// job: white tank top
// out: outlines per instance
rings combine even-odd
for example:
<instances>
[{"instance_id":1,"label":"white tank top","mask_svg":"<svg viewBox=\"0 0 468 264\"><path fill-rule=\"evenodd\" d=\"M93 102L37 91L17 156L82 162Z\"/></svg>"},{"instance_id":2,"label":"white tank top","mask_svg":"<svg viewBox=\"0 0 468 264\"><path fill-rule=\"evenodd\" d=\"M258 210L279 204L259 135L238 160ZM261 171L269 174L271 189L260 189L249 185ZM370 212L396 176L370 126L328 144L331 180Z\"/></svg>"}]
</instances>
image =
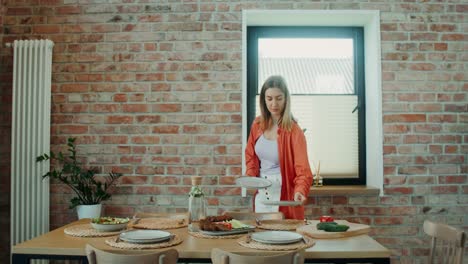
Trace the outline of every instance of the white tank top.
<instances>
[{"instance_id":1,"label":"white tank top","mask_svg":"<svg viewBox=\"0 0 468 264\"><path fill-rule=\"evenodd\" d=\"M281 174L280 170L279 161L278 149L278 145L276 140L270 140L266 139L262 134L255 144L255 150L256 154L260 161L260 173L263 174L273 175L277 174Z\"/></svg>"}]
</instances>

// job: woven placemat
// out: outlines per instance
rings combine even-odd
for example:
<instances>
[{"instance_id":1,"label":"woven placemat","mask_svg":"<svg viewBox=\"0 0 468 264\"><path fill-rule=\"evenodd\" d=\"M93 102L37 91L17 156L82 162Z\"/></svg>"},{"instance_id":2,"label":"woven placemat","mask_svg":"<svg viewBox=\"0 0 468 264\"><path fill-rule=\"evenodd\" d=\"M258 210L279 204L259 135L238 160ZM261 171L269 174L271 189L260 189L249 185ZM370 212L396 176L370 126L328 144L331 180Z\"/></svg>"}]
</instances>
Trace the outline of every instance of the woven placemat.
<instances>
[{"instance_id":1,"label":"woven placemat","mask_svg":"<svg viewBox=\"0 0 468 264\"><path fill-rule=\"evenodd\" d=\"M187 227L188 223L187 219L167 218L142 218L136 224L130 225L134 228L141 229L169 229Z\"/></svg>"},{"instance_id":2,"label":"woven placemat","mask_svg":"<svg viewBox=\"0 0 468 264\"><path fill-rule=\"evenodd\" d=\"M216 239L234 239L239 238L245 235L245 233L239 234L230 235L218 236L213 236L204 234L200 232L197 232L189 231L189 234L195 237L199 238Z\"/></svg>"},{"instance_id":3,"label":"woven placemat","mask_svg":"<svg viewBox=\"0 0 468 264\"><path fill-rule=\"evenodd\" d=\"M177 245L183 242L183 241L178 235L174 235L174 237L168 241L159 243L144 244L140 244L130 243L123 241L116 242L117 237L111 238L105 240L105 243L112 247L123 249L155 249L169 247Z\"/></svg>"},{"instance_id":4,"label":"woven placemat","mask_svg":"<svg viewBox=\"0 0 468 264\"><path fill-rule=\"evenodd\" d=\"M126 229L123 230L108 232L99 231L95 229L89 224L81 224L79 225L74 225L70 227L68 227L64 229L64 233L71 236L82 237L98 237L113 236L120 233Z\"/></svg>"},{"instance_id":5,"label":"woven placemat","mask_svg":"<svg viewBox=\"0 0 468 264\"><path fill-rule=\"evenodd\" d=\"M315 241L305 235L303 236L306 243L302 241L290 244L278 245L266 244L255 241L251 239L249 235L248 236L244 236L238 239L237 241L241 246L254 249L267 250L276 251L280 251L297 250L299 249L312 247L315 243Z\"/></svg>"},{"instance_id":6,"label":"woven placemat","mask_svg":"<svg viewBox=\"0 0 468 264\"><path fill-rule=\"evenodd\" d=\"M262 229L275 230L295 230L299 227L305 225L305 223L303 220L289 219L286 219L282 220L261 220L261 224L256 227Z\"/></svg>"}]
</instances>

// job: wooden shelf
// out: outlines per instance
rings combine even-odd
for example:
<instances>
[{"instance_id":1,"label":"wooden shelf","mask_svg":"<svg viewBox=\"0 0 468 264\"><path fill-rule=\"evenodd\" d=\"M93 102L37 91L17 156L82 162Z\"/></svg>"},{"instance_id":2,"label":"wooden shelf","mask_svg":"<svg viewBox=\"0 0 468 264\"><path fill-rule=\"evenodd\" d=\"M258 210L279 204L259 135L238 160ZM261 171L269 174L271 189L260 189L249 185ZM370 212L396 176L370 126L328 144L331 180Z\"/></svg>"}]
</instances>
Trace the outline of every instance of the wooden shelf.
<instances>
[{"instance_id":1,"label":"wooden shelf","mask_svg":"<svg viewBox=\"0 0 468 264\"><path fill-rule=\"evenodd\" d=\"M369 186L359 185L352 186L348 185L344 186L340 185L329 185L325 186L317 187L312 186L310 190L309 196L325 196L348 195L379 195L380 190L377 188Z\"/></svg>"}]
</instances>

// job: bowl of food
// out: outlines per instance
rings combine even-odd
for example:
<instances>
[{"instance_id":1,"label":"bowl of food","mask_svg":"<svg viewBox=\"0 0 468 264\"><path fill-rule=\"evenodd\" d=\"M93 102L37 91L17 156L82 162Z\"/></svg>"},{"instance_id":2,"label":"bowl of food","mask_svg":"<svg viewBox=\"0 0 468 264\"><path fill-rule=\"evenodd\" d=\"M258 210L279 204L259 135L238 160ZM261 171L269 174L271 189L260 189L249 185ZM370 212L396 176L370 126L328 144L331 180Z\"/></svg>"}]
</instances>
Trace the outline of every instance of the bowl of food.
<instances>
[{"instance_id":1,"label":"bowl of food","mask_svg":"<svg viewBox=\"0 0 468 264\"><path fill-rule=\"evenodd\" d=\"M106 232L117 231L126 228L129 221L129 218L108 217L100 217L98 218L94 218L91 223L92 227L99 231Z\"/></svg>"}]
</instances>

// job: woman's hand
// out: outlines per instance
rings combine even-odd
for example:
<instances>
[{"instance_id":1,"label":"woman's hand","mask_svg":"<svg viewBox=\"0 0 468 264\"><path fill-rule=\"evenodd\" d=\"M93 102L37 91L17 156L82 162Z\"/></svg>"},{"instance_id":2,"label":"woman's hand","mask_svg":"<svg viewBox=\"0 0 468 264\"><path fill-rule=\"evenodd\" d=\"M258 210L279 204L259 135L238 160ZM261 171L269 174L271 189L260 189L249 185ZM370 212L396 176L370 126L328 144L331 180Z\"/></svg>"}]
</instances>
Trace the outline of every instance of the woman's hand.
<instances>
[{"instance_id":1,"label":"woman's hand","mask_svg":"<svg viewBox=\"0 0 468 264\"><path fill-rule=\"evenodd\" d=\"M306 203L307 199L302 193L298 192L297 191L294 195L294 201L298 201L302 202L303 206Z\"/></svg>"}]
</instances>

